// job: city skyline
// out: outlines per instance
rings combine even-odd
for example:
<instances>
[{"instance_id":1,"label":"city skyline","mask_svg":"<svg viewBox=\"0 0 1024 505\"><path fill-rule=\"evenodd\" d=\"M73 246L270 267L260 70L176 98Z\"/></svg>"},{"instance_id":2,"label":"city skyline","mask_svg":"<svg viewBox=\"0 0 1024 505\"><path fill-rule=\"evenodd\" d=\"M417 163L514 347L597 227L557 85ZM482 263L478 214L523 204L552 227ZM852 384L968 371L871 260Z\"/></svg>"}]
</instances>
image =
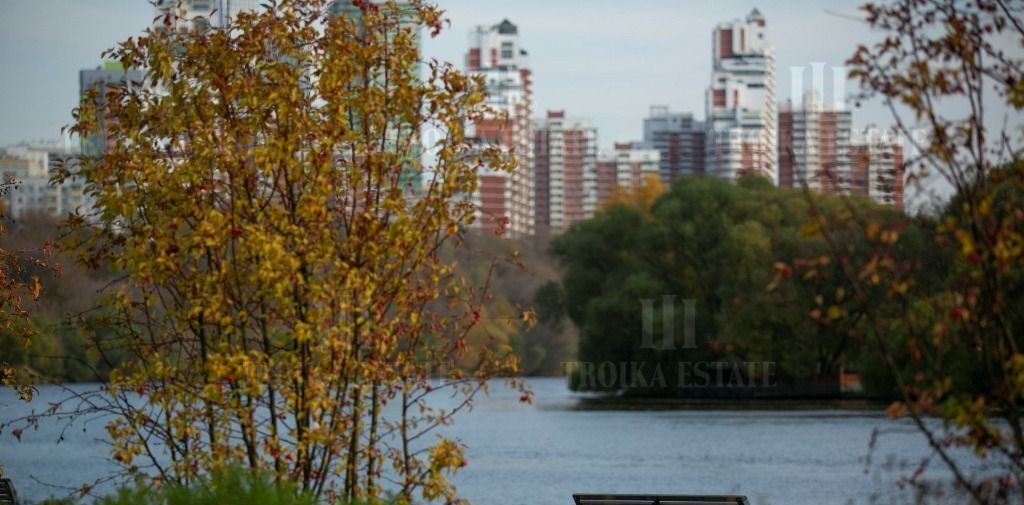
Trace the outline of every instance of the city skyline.
<instances>
[{"instance_id":1,"label":"city skyline","mask_svg":"<svg viewBox=\"0 0 1024 505\"><path fill-rule=\"evenodd\" d=\"M767 33L776 49L777 100L785 101L792 87L790 67L803 67L807 85L811 84L811 64L825 63L825 91L831 91L832 66L841 65L859 42L867 41L872 34L861 23L845 16L856 16L858 1L837 2L827 10L819 4L775 5L769 2L741 1L713 3L688 3L652 1L629 5L597 0L583 13L567 4L526 1L480 9L477 2L454 0L440 3L452 25L438 37L424 39L424 54L462 67L469 33L476 25L490 25L505 17L519 26L524 47L529 47L531 65L536 81L534 117L543 117L545 110L569 109L577 116L588 118L601 132L600 147L609 151L615 143L642 140L642 122L652 105L667 105L674 111L693 114L696 120L704 120L704 94L711 71L711 29L719 22L740 18L756 7L771 20ZM58 0L47 5L21 0L12 0L0 7L4 14L0 19L0 62L7 71L0 81L7 93L0 97L0 104L7 113L0 120L0 145L58 137L60 127L70 122L70 111L77 103L78 91L73 78L79 70L102 64L101 51L128 37L139 34L153 18L153 6L142 0L108 0L87 4ZM878 104L867 104L855 114L855 127L884 123L889 114ZM807 36L822 35L822 44L806 45ZM62 17L44 16L43 11L64 12ZM847 95L855 91L851 83L845 85ZM636 54L647 54L650 58L636 58Z\"/></svg>"},{"instance_id":2,"label":"city skyline","mask_svg":"<svg viewBox=\"0 0 1024 505\"><path fill-rule=\"evenodd\" d=\"M355 505L368 504L696 505L942 504L1011 505L1024 494L1024 0L0 0L0 425L0 505L51 503Z\"/></svg>"},{"instance_id":3,"label":"city skyline","mask_svg":"<svg viewBox=\"0 0 1024 505\"><path fill-rule=\"evenodd\" d=\"M851 114L852 131L887 130L893 126L891 111L878 99L856 100L857 84L847 79L843 64L859 44L872 43L878 39L859 18L862 0L840 0L826 5L805 0L784 3L749 0L687 3L659 0L630 3L594 0L584 12L567 3L528 0L507 4L485 0L483 10L479 1L449 0L439 3L451 25L436 38L423 37L423 56L449 62L456 68L464 69L469 36L477 26L491 26L505 19L519 27L522 47L527 47L532 85L530 104L531 120L543 119L547 111L570 110L573 116L586 120L598 131L597 150L609 154L617 143L643 143L649 111L666 107L675 115L689 115L697 122L706 122L708 87L714 70L713 33L715 26L741 20L755 8L770 22L765 35L774 49L775 109L785 108L788 101L799 104L809 89L827 103L841 103ZM69 145L77 144L60 138L61 127L68 124L79 96L74 75L103 64L101 53L123 39L140 34L154 20L154 5L144 0L103 0L87 4L70 0L55 0L45 5L25 0L10 0L0 6L0 52L0 84L6 92L0 96L0 145L61 141ZM906 188L905 208L912 212L949 196L952 188L939 177L924 177ZM1024 114L1006 110L1003 116L987 115L989 128L1024 124ZM958 115L968 110L963 104L951 104L951 114ZM904 160L913 160L914 149L907 143ZM52 10L66 16L46 16ZM985 102L999 99L991 93Z\"/></svg>"}]
</instances>

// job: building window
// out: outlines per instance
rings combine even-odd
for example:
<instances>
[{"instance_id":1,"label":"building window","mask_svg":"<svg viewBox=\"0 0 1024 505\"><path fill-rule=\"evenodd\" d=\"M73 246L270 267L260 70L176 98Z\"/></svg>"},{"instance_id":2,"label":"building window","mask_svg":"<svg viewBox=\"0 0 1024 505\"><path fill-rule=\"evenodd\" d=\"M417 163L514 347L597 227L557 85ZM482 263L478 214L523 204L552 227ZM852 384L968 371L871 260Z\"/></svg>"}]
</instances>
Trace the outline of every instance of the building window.
<instances>
[{"instance_id":1,"label":"building window","mask_svg":"<svg viewBox=\"0 0 1024 505\"><path fill-rule=\"evenodd\" d=\"M501 55L502 59L509 59L513 58L514 54L513 43L511 42L502 42L501 47Z\"/></svg>"}]
</instances>

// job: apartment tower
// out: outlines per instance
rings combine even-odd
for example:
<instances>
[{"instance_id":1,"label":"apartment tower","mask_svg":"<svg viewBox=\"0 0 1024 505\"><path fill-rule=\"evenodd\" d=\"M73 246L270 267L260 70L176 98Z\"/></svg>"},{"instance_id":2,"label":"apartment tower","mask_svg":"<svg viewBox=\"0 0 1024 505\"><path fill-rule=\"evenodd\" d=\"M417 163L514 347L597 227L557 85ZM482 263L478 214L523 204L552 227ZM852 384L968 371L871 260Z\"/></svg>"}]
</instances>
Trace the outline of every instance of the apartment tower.
<instances>
[{"instance_id":1,"label":"apartment tower","mask_svg":"<svg viewBox=\"0 0 1024 505\"><path fill-rule=\"evenodd\" d=\"M155 5L158 18L155 23L159 26L165 22L166 14L174 14L171 21L177 30L200 29L207 27L224 27L230 19L245 10L255 10L259 8L259 0L156 0Z\"/></svg>"},{"instance_id":2,"label":"apartment tower","mask_svg":"<svg viewBox=\"0 0 1024 505\"><path fill-rule=\"evenodd\" d=\"M780 186L796 188L806 187L819 192L867 196L878 203L903 208L903 149L895 132L873 129L854 132L851 125L851 112L838 103L830 106L824 105L814 93L806 93L799 107L788 102L780 107L778 157Z\"/></svg>"},{"instance_id":3,"label":"apartment tower","mask_svg":"<svg viewBox=\"0 0 1024 505\"><path fill-rule=\"evenodd\" d=\"M645 148L642 143L615 143L613 151L601 153L596 164L595 190L591 193L595 196L590 199L594 204L588 206L586 210L586 216L590 217L607 202L617 189L629 190L643 185L648 177L661 177L661 153L656 149Z\"/></svg>"},{"instance_id":4,"label":"apartment tower","mask_svg":"<svg viewBox=\"0 0 1024 505\"><path fill-rule=\"evenodd\" d=\"M548 111L546 118L534 122L535 210L536 232L557 234L566 230L574 223L586 219L588 209L592 210L596 205L597 130L587 120L567 118L564 111Z\"/></svg>"},{"instance_id":5,"label":"apartment tower","mask_svg":"<svg viewBox=\"0 0 1024 505\"><path fill-rule=\"evenodd\" d=\"M868 129L854 135L850 148L851 184L851 192L868 197L880 204L891 205L900 210L904 210L904 160L903 147L896 132Z\"/></svg>"},{"instance_id":6,"label":"apartment tower","mask_svg":"<svg viewBox=\"0 0 1024 505\"><path fill-rule=\"evenodd\" d=\"M86 190L83 178L77 174L79 149L60 142L23 144L0 149L0 175L6 181L18 182L0 197L3 202L6 217L17 219L36 213L65 219L69 214L79 212L86 216L91 215L94 201ZM51 178L62 168L68 170L72 175L60 184L50 184Z\"/></svg>"},{"instance_id":7,"label":"apartment tower","mask_svg":"<svg viewBox=\"0 0 1024 505\"><path fill-rule=\"evenodd\" d=\"M503 222L508 236L514 237L534 234L533 137L531 129L531 117L533 108L531 72L528 65L527 52L521 47L517 27L507 19L492 26L479 26L471 31L465 65L468 73L483 75L489 105L501 115L481 120L472 125L473 135L480 142L501 145L517 163L516 169L510 173L486 169L479 174L479 187L474 199L477 209L476 226L491 230Z\"/></svg>"},{"instance_id":8,"label":"apartment tower","mask_svg":"<svg viewBox=\"0 0 1024 505\"><path fill-rule=\"evenodd\" d=\"M713 68L711 82L706 94L706 171L729 180L744 174L757 174L775 181L777 177L776 162L776 129L774 53L765 38L765 18L756 8L744 19L719 24L713 31Z\"/></svg>"},{"instance_id":9,"label":"apartment tower","mask_svg":"<svg viewBox=\"0 0 1024 505\"><path fill-rule=\"evenodd\" d=\"M118 62L105 62L102 66L92 69L82 69L79 73L79 80L80 96L84 97L88 93L95 90L95 98L99 111L99 132L88 136L82 139L82 153L86 155L99 155L106 151L108 139L105 133L108 126L107 122L114 119L106 117L105 111L107 106L108 94L114 89L129 86L141 86L143 81L143 72L138 69L126 69Z\"/></svg>"},{"instance_id":10,"label":"apartment tower","mask_svg":"<svg viewBox=\"0 0 1024 505\"><path fill-rule=\"evenodd\" d=\"M668 185L679 176L700 174L704 173L705 141L706 134L704 121L695 121L692 114L671 112L667 106L651 106L648 117L644 119L643 129L644 133L642 147L657 150L659 154L659 171L663 181Z\"/></svg>"},{"instance_id":11,"label":"apartment tower","mask_svg":"<svg viewBox=\"0 0 1024 505\"><path fill-rule=\"evenodd\" d=\"M851 113L839 103L828 107L813 93L806 93L798 106L788 102L780 107L778 119L779 127L778 143L779 187L808 187L817 191L849 193L852 184L850 166Z\"/></svg>"}]
</instances>

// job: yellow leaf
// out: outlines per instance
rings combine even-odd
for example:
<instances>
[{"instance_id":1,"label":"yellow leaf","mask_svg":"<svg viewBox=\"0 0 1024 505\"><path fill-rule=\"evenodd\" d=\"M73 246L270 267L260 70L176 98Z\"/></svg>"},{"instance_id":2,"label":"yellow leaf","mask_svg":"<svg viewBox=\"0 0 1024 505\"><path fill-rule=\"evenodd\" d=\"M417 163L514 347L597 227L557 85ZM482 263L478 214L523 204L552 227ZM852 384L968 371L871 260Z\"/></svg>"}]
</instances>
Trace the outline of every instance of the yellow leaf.
<instances>
[{"instance_id":1,"label":"yellow leaf","mask_svg":"<svg viewBox=\"0 0 1024 505\"><path fill-rule=\"evenodd\" d=\"M830 320L835 320L839 319L844 315L842 310L839 306L833 305L827 310L827 315Z\"/></svg>"},{"instance_id":2,"label":"yellow leaf","mask_svg":"<svg viewBox=\"0 0 1024 505\"><path fill-rule=\"evenodd\" d=\"M886 415L891 418L895 419L906 416L909 412L909 411L904 403L898 401L892 403L886 410Z\"/></svg>"},{"instance_id":3,"label":"yellow leaf","mask_svg":"<svg viewBox=\"0 0 1024 505\"><path fill-rule=\"evenodd\" d=\"M873 241L878 235L881 229L880 223L873 221L866 227L865 231L865 235L869 241Z\"/></svg>"},{"instance_id":4,"label":"yellow leaf","mask_svg":"<svg viewBox=\"0 0 1024 505\"><path fill-rule=\"evenodd\" d=\"M815 219L815 220L805 224L800 227L800 232L803 237L808 238L812 237L820 233L822 226L819 220Z\"/></svg>"}]
</instances>

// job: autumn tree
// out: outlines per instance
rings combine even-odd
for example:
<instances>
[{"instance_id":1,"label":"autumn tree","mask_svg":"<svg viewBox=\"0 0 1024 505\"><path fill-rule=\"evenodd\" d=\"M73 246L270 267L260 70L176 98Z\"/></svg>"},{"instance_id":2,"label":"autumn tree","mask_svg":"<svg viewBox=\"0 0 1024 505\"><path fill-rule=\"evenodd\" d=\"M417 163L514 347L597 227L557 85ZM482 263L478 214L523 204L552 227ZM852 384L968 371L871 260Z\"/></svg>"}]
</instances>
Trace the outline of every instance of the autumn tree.
<instances>
[{"instance_id":1,"label":"autumn tree","mask_svg":"<svg viewBox=\"0 0 1024 505\"><path fill-rule=\"evenodd\" d=\"M896 253L906 241L909 219L887 222L853 209L841 216L826 216L812 203L812 219L844 272L852 298L865 307L866 337L887 368L901 399L890 407L890 414L909 417L933 449L932 459L951 473L957 487L975 503L1018 502L1024 485L1024 356L1021 351L1024 239L1019 126L1010 122L1024 105L1024 4L1017 1L900 0L887 4L865 4L866 23L884 35L878 43L859 47L848 63L865 99L878 99L889 108L911 156L906 165L908 183L945 183L954 189L953 203L941 215L931 245L940 257L948 255L943 283L925 278L927 255L908 257ZM872 244L871 250L855 252L842 247L836 237L851 233L863 236ZM908 481L929 493L925 461ZM980 472L975 462L957 456L957 448L967 448L986 463ZM940 426L930 422L929 416L943 420Z\"/></svg>"},{"instance_id":2,"label":"autumn tree","mask_svg":"<svg viewBox=\"0 0 1024 505\"><path fill-rule=\"evenodd\" d=\"M648 175L643 177L639 185L634 187L615 186L606 201L601 202L602 208L609 208L619 204L632 206L639 209L649 209L653 203L658 197L666 192L667 188L658 175Z\"/></svg>"},{"instance_id":3,"label":"autumn tree","mask_svg":"<svg viewBox=\"0 0 1024 505\"><path fill-rule=\"evenodd\" d=\"M460 443L437 434L494 377L514 374L517 363L504 349L483 348L471 371L459 371L454 365L465 351L466 336L479 322L486 286L469 285L439 254L445 245L459 245L462 230L473 221L472 195L480 167L511 171L516 164L497 147L471 144L464 127L487 114L481 80L459 73L450 64L420 59L419 30L435 36L443 28L442 12L422 2L376 4L357 0L339 16L326 0L275 0L258 11L241 13L223 28L178 29L175 9L156 21L158 27L124 41L106 54L127 68L145 69L145 82L93 90L75 111L74 134L103 134L107 140L105 153L82 158L80 171L95 202L95 213L70 218L68 246L85 264L121 272L101 307L104 331L96 332L93 344L99 353L123 353L103 393L91 395L82 414L109 413L113 456L127 474L186 486L212 471L237 464L270 472L321 498L372 499L393 492L402 502L458 499L448 477L465 463ZM427 147L437 158L427 170L422 163L421 132L437 133ZM442 408L429 400L440 391L451 397ZM94 93L106 93L102 110Z\"/></svg>"},{"instance_id":4,"label":"autumn tree","mask_svg":"<svg viewBox=\"0 0 1024 505\"><path fill-rule=\"evenodd\" d=\"M59 275L61 266L50 259L51 244L47 242L38 247L0 247L0 332L16 346L28 349L36 332L29 321L29 311L25 303L39 299L42 287L38 275L27 276L25 271L34 267ZM27 402L31 401L36 391L30 379L18 376L18 364L0 358L0 387L12 389L19 400ZM5 176L0 182L0 236L6 235L13 221L8 214L4 200L11 191L16 191L19 184L17 180ZM0 476L3 475L2 459L0 461Z\"/></svg>"},{"instance_id":5,"label":"autumn tree","mask_svg":"<svg viewBox=\"0 0 1024 505\"><path fill-rule=\"evenodd\" d=\"M60 266L50 260L51 245L48 241L40 246L11 248L0 247L0 331L18 341L17 346L29 347L35 332L29 321L29 312L26 307L26 302L38 300L42 290L39 275L27 275L26 271L34 267L59 274ZM23 379L19 380L16 364L0 360L0 387L8 387L14 390L18 398L24 401L31 401L35 390L29 381ZM0 183L0 200L5 199L10 191L16 191L19 183L13 178L5 177ZM0 203L0 235L8 234L8 227L14 222L7 214L4 203Z\"/></svg>"}]
</instances>

